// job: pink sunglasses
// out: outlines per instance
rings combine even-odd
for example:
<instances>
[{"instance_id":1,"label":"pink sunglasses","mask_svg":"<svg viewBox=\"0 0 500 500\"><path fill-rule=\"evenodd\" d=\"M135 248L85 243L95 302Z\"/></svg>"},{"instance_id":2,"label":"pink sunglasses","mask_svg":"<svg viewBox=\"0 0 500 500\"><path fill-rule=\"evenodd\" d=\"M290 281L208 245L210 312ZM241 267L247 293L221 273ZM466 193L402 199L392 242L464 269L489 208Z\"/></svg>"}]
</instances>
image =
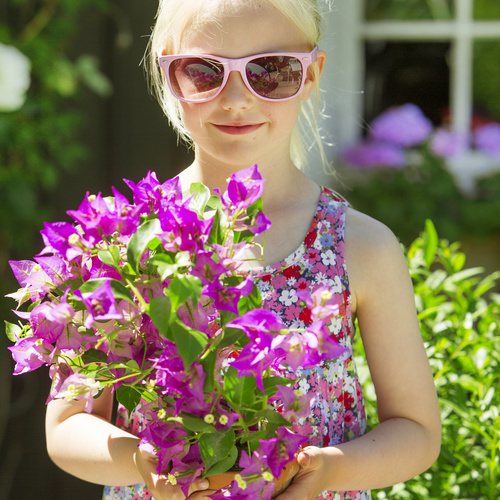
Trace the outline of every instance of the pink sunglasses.
<instances>
[{"instance_id":1,"label":"pink sunglasses","mask_svg":"<svg viewBox=\"0 0 500 500\"><path fill-rule=\"evenodd\" d=\"M178 99L185 102L200 103L214 99L222 90L226 84L231 71L238 71L249 90L259 98L270 101L291 99L301 92L306 78L308 66L317 60L318 46L309 53L271 53L259 54L237 59L231 59L209 55L176 55L162 56L158 58L159 64L163 70L172 94Z\"/></svg>"}]
</instances>

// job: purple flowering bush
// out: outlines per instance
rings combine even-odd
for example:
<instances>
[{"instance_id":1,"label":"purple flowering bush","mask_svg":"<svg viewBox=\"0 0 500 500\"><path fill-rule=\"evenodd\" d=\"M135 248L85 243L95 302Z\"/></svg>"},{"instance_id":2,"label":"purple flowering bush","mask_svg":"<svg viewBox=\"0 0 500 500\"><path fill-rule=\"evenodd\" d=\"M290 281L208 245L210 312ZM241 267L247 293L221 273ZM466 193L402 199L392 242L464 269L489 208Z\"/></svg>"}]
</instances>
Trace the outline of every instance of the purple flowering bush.
<instances>
[{"instance_id":1,"label":"purple flowering bush","mask_svg":"<svg viewBox=\"0 0 500 500\"><path fill-rule=\"evenodd\" d=\"M262 211L263 180L255 166L232 175L225 192L212 193L202 184L191 185L190 192L183 194L177 178L161 184L151 171L141 182L124 181L134 194L132 203L113 187L113 198L87 194L77 210L67 211L74 222L45 223L41 232L45 247L33 260L9 262L21 288L8 296L17 301L18 324L7 324L7 335L14 343L10 350L15 361L15 374L22 374L47 365L53 382L48 399L83 400L88 413L103 390L111 387L122 406L141 415L146 423L139 446L158 457L158 473L166 474L172 483L181 485L186 495L191 482L199 476L208 477L239 466L240 470L231 488L236 498L271 498L274 482L288 462L292 462L306 439L288 430L294 420L310 412L310 398L293 389L294 380L281 367L313 366L322 360L336 358L345 351L331 337L327 326L339 309L327 288L301 294L302 303L311 310L312 322L303 331L288 329L276 314L262 308L260 294L249 273L241 270L243 251L271 224ZM223 489L212 498L226 498Z\"/></svg>"},{"instance_id":2,"label":"purple flowering bush","mask_svg":"<svg viewBox=\"0 0 500 500\"><path fill-rule=\"evenodd\" d=\"M475 235L482 236L500 232L500 223L496 215L500 209L500 123L479 124L470 134L461 133L444 126L435 127L418 106L410 103L386 110L370 124L366 138L342 152L341 159L347 178L352 182L352 188L344 194L355 207L386 223L408 244L416 237L427 219L432 219L440 233L451 239L459 239L465 235Z\"/></svg>"}]
</instances>

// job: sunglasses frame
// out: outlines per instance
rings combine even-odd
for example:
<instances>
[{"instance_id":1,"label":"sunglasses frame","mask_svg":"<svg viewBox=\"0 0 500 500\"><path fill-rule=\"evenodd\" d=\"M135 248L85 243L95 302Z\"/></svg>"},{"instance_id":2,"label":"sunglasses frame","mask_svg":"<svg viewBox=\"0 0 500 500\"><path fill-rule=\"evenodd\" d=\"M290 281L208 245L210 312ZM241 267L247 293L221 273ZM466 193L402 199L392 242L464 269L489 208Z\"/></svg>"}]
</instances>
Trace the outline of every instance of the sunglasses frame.
<instances>
[{"instance_id":1,"label":"sunglasses frame","mask_svg":"<svg viewBox=\"0 0 500 500\"><path fill-rule=\"evenodd\" d=\"M246 86L250 92L259 98L271 102L288 100L293 98L300 94L302 90L307 76L308 66L317 61L318 45L311 52L307 53L278 52L257 54L241 58L232 59L206 54L190 54L162 55L158 57L158 62L163 71L170 90L173 96L180 101L191 103L203 103L212 100L218 96L226 86L230 74L233 70L239 72ZM279 56L294 57L301 63L302 69L302 76L300 86L296 92L291 96L279 98L268 98L259 94L251 87L246 74L246 67L248 63L255 59L273 56ZM178 96L174 91L169 75L169 69L171 64L177 59L190 58L211 59L221 64L224 70L223 81L219 88L214 94L207 98L201 99L188 99Z\"/></svg>"}]
</instances>

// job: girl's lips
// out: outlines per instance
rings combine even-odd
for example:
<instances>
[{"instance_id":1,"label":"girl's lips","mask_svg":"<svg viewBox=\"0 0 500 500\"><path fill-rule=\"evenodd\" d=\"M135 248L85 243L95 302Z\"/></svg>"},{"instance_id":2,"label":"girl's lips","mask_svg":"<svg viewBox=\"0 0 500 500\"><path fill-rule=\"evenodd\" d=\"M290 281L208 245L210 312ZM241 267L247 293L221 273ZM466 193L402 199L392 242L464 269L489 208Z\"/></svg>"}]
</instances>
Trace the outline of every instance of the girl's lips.
<instances>
[{"instance_id":1,"label":"girl's lips","mask_svg":"<svg viewBox=\"0 0 500 500\"><path fill-rule=\"evenodd\" d=\"M227 134L234 135L242 135L250 133L256 131L264 124L260 123L258 124L214 124L215 128Z\"/></svg>"}]
</instances>

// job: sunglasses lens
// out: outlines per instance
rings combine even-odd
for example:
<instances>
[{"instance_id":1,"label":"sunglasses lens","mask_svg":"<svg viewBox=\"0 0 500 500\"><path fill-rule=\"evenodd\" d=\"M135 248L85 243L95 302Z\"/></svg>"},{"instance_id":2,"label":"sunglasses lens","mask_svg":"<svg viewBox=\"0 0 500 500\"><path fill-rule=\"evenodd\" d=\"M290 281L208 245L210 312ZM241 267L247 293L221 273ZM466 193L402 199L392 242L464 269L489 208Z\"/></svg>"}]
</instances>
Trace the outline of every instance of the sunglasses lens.
<instances>
[{"instance_id":1,"label":"sunglasses lens","mask_svg":"<svg viewBox=\"0 0 500 500\"><path fill-rule=\"evenodd\" d=\"M186 99L195 101L208 99L218 91L223 82L224 70L222 65L216 61L204 58L181 58L175 60L170 64L169 73L169 77L173 91L179 97Z\"/></svg>"},{"instance_id":2,"label":"sunglasses lens","mask_svg":"<svg viewBox=\"0 0 500 500\"><path fill-rule=\"evenodd\" d=\"M246 67L246 73L249 84L256 93L263 97L270 99L281 99L291 97L299 91L302 80L302 64L297 58L288 56L270 56L255 59L249 62Z\"/></svg>"}]
</instances>

